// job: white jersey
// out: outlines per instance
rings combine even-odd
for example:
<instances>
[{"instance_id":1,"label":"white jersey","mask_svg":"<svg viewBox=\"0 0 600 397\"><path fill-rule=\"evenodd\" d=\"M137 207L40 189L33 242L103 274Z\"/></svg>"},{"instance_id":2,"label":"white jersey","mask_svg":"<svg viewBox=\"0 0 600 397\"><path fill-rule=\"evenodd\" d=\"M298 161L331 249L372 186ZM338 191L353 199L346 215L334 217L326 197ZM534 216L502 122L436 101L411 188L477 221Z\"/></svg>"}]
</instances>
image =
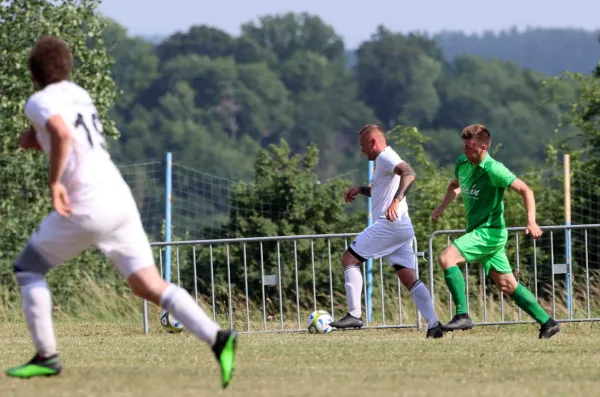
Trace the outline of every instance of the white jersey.
<instances>
[{"instance_id":1,"label":"white jersey","mask_svg":"<svg viewBox=\"0 0 600 397\"><path fill-rule=\"evenodd\" d=\"M88 200L96 196L110 194L115 191L122 192L126 185L119 171L112 161L109 154L105 148L105 140L102 134L103 130L99 119L97 110L92 99L86 90L71 81L63 81L49 85L32 95L25 104L25 113L35 128L37 140L45 153L49 155L51 147L51 139L46 127L47 120L55 115L60 115L70 130L72 139L61 182L65 185L69 194L69 199L74 210L78 210L78 203Z\"/></svg>"},{"instance_id":2,"label":"white jersey","mask_svg":"<svg viewBox=\"0 0 600 397\"><path fill-rule=\"evenodd\" d=\"M25 113L34 125L37 139L44 153L49 154L51 149L51 138L46 127L48 119L59 114L69 128L72 139L61 181L68 191L72 213L67 219L53 210L32 234L28 244L49 264L54 266L67 261L90 247L95 246L108 258L126 278L137 271L154 263L153 254L131 191L105 149L105 142L95 106L88 92L70 80L49 85L29 98L25 106Z\"/></svg>"},{"instance_id":3,"label":"white jersey","mask_svg":"<svg viewBox=\"0 0 600 397\"><path fill-rule=\"evenodd\" d=\"M386 220L386 212L391 204L400 184L401 177L394 172L395 167L403 161L397 153L388 145L375 159L375 169L371 186L372 212L373 219L375 222L379 220ZM403 198L399 204L397 224L403 224L410 223L406 198Z\"/></svg>"}]
</instances>

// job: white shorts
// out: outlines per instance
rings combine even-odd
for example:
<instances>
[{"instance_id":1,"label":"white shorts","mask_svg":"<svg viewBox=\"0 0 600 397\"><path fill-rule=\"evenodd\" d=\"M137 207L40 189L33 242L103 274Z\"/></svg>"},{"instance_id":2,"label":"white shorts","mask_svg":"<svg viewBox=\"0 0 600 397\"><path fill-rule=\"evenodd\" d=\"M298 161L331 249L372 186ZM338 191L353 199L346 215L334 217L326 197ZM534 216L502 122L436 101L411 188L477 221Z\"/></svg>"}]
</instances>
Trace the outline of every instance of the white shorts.
<instances>
[{"instance_id":1,"label":"white shorts","mask_svg":"<svg viewBox=\"0 0 600 397\"><path fill-rule=\"evenodd\" d=\"M118 205L109 202L95 207L95 211L88 210L83 213L74 213L68 218L64 218L54 211L44 219L36 230L31 236L28 244L53 267L65 262L91 247L97 247L113 264L125 278L145 267L154 265L154 258L136 206L132 199L125 197Z\"/></svg>"},{"instance_id":2,"label":"white shorts","mask_svg":"<svg viewBox=\"0 0 600 397\"><path fill-rule=\"evenodd\" d=\"M397 222L393 223L386 220L377 220L372 224L361 232L350 245L348 249L359 260L364 261L371 258L375 259L382 258L386 259L390 266L397 265L408 268L415 269L416 263L416 257L413 246L414 235L414 230L411 223L398 224Z\"/></svg>"}]
</instances>

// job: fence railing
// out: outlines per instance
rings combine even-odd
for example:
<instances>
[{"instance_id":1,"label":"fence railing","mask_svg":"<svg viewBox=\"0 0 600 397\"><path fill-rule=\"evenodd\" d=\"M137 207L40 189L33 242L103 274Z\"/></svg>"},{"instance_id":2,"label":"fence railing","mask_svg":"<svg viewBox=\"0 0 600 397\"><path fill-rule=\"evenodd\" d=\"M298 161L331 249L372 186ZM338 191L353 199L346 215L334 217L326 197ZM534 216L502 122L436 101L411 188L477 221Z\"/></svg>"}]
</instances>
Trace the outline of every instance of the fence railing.
<instances>
[{"instance_id":1,"label":"fence railing","mask_svg":"<svg viewBox=\"0 0 600 397\"><path fill-rule=\"evenodd\" d=\"M595 302L600 302L600 279L593 277L593 272L600 269L600 252L590 252L589 243L591 234L596 240L600 235L600 224L542 226L543 236L536 240L525 235L525 227L510 227L507 248L507 253L517 279L530 289L557 321L566 322L600 321L600 312L593 307ZM507 297L485 276L482 266L467 263L462 266L466 284L467 306L470 314L474 315L475 324L484 325L527 323L534 322L526 313L523 317L520 309L506 303ZM448 318L452 317L453 305L450 293L443 280L443 272L436 259L444 248L450 244L450 236L463 234L466 230L440 230L432 233L428 240L428 249L426 253L429 261L429 288L435 302L446 302ZM438 315L444 309L437 307Z\"/></svg>"},{"instance_id":2,"label":"fence railing","mask_svg":"<svg viewBox=\"0 0 600 397\"><path fill-rule=\"evenodd\" d=\"M335 318L342 318L347 311L341 256L357 233L341 234L284 236L271 237L204 240L152 243L162 275L164 267L164 252L168 246L172 254L172 281L186 288L210 315L223 326L227 325L246 332L302 331L307 329L306 319L312 311L320 309L327 310ZM411 327L421 327L421 317L411 299L404 299L404 295L410 295L401 285L393 269L380 259L374 261L373 272L372 322L366 315L366 328ZM365 264L363 262L363 314L367 311L367 284ZM144 332L148 333L150 325L148 305L144 300ZM416 265L417 273L419 258L423 258L423 253L417 251L416 238L412 243L416 254ZM159 324L158 318L152 324Z\"/></svg>"},{"instance_id":3,"label":"fence railing","mask_svg":"<svg viewBox=\"0 0 600 397\"><path fill-rule=\"evenodd\" d=\"M310 312L320 309L328 310L334 319L344 316L347 310L341 256L357 233L287 236L166 242L152 243L162 275L166 246L173 251L172 265L177 277L172 280L191 291L197 302L222 326L229 326L243 332L291 332L307 330L306 318ZM536 297L555 319L562 322L587 321L600 321L600 276L600 253L590 249L590 238L600 239L600 224L540 227L545 232L540 239L534 240L524 234L525 227L508 227L507 253L517 279L533 292ZM410 293L402 287L393 269L379 259L374 261L373 274L372 321L366 316L366 328L421 328L421 317L410 298ZM528 323L534 322L510 301L485 275L481 266L467 263L462 266L465 278L468 311L477 325L490 325ZM443 273L437 262L437 257L450 242L451 236L462 234L465 230L438 230L429 235L427 251L419 252L415 238L413 245L416 255L416 268L419 275L419 262L428 260L428 274L420 274L420 279L428 284L439 317L444 321L453 315L452 299L443 279ZM367 279L363 262L363 314L367 311ZM150 326L148 304L144 301L144 332L148 333ZM158 313L154 324L159 325Z\"/></svg>"}]
</instances>

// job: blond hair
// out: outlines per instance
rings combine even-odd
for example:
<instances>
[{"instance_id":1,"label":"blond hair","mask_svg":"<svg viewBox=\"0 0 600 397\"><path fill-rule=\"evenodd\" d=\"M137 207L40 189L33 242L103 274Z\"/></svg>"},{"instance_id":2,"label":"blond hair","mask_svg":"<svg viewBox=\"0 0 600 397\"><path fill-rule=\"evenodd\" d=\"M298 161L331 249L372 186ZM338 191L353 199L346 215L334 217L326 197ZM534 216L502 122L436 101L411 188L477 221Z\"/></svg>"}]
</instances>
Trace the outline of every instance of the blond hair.
<instances>
[{"instance_id":1,"label":"blond hair","mask_svg":"<svg viewBox=\"0 0 600 397\"><path fill-rule=\"evenodd\" d=\"M375 124L368 124L361 128L361 129L358 134L359 136L373 132L379 132L382 136L384 135L383 130L381 127Z\"/></svg>"}]
</instances>

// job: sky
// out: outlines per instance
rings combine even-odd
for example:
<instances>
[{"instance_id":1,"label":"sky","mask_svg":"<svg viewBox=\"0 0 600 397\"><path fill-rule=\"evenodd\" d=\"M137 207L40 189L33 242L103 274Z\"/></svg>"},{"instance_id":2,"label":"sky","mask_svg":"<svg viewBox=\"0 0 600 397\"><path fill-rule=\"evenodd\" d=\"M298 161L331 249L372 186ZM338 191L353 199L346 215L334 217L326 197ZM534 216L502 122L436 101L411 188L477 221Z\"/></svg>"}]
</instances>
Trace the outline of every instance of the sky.
<instances>
[{"instance_id":1,"label":"sky","mask_svg":"<svg viewBox=\"0 0 600 397\"><path fill-rule=\"evenodd\" d=\"M514 26L521 30L531 27L557 27L580 28L596 31L600 29L600 0L420 0L345 0L252 0L221 0L210 2L202 0L172 0L168 2L161 0L102 0L100 11L127 28L130 35L153 36L166 36L177 31L186 31L190 26L202 24L214 26L237 36L243 23L256 20L257 16L289 12L307 12L318 15L343 37L348 48L355 48L363 41L368 40L380 23L395 32L419 31L433 34L445 30L458 30L468 33L507 30Z\"/></svg>"}]
</instances>

